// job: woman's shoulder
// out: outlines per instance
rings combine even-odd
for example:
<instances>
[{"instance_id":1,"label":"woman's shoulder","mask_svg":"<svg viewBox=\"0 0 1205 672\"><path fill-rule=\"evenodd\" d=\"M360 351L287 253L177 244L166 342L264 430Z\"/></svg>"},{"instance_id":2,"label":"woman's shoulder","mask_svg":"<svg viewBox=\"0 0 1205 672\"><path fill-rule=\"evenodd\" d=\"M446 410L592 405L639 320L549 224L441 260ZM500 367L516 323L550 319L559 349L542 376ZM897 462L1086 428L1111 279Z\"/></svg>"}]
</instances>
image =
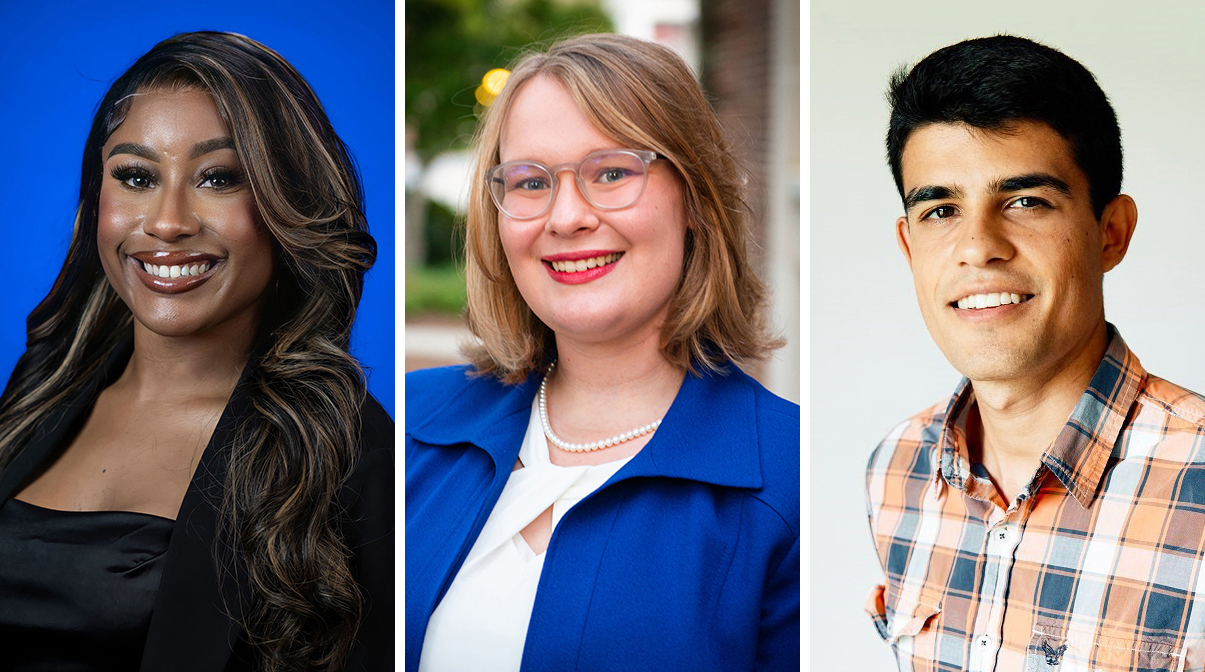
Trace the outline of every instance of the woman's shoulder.
<instances>
[{"instance_id":1,"label":"woman's shoulder","mask_svg":"<svg viewBox=\"0 0 1205 672\"><path fill-rule=\"evenodd\" d=\"M800 406L773 393L760 382L734 365L730 369L724 377L730 384L745 387L751 393L759 438L764 441L769 440L783 443L797 450L799 446L800 426Z\"/></svg>"},{"instance_id":2,"label":"woman's shoulder","mask_svg":"<svg viewBox=\"0 0 1205 672\"><path fill-rule=\"evenodd\" d=\"M767 390L759 381L733 366L734 370L727 377L731 384L743 386L751 393L758 448L762 467L763 485L756 497L781 513L794 529L798 530L798 514L801 454L800 406Z\"/></svg>"},{"instance_id":3,"label":"woman's shoulder","mask_svg":"<svg viewBox=\"0 0 1205 672\"><path fill-rule=\"evenodd\" d=\"M378 452L385 451L392 453L394 445L394 420L373 395L368 392L361 407L361 443L363 452Z\"/></svg>"},{"instance_id":4,"label":"woman's shoulder","mask_svg":"<svg viewBox=\"0 0 1205 672\"><path fill-rule=\"evenodd\" d=\"M409 371L405 376L406 424L407 429L417 426L440 411L457 404L480 410L526 386L506 385L494 376L479 374L470 364Z\"/></svg>"},{"instance_id":5,"label":"woman's shoulder","mask_svg":"<svg viewBox=\"0 0 1205 672\"><path fill-rule=\"evenodd\" d=\"M354 491L369 489L391 489L393 477L393 467L395 451L394 420L370 392L365 397L360 409L359 449L356 456L355 465L347 483L348 487Z\"/></svg>"},{"instance_id":6,"label":"woman's shoulder","mask_svg":"<svg viewBox=\"0 0 1205 672\"><path fill-rule=\"evenodd\" d=\"M473 367L467 364L423 369L410 371L405 374L406 399L408 405L412 400L420 401L419 397L427 397L433 392L441 390L456 390L481 377L477 376Z\"/></svg>"}]
</instances>

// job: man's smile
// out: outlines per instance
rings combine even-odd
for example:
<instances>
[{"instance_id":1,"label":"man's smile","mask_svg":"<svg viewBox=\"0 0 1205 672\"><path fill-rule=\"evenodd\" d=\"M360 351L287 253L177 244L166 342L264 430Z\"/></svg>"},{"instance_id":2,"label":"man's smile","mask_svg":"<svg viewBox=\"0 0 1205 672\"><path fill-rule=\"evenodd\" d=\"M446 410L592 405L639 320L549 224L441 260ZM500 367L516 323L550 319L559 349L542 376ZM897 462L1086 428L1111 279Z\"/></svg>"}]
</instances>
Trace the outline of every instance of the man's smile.
<instances>
[{"instance_id":1,"label":"man's smile","mask_svg":"<svg viewBox=\"0 0 1205 672\"><path fill-rule=\"evenodd\" d=\"M973 310L998 307L1002 305L1020 304L1033 298L1033 294L1022 294L1010 292L990 292L970 294L955 301L949 305L961 310Z\"/></svg>"}]
</instances>

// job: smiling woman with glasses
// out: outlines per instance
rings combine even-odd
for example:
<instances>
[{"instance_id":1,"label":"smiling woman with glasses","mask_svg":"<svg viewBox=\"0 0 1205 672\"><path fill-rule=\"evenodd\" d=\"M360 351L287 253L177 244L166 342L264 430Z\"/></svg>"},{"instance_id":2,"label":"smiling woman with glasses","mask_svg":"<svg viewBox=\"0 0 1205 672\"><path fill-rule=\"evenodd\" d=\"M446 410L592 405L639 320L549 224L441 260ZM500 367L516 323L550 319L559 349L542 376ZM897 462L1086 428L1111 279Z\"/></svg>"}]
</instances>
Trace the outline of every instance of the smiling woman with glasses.
<instances>
[{"instance_id":1,"label":"smiling woman with glasses","mask_svg":"<svg viewBox=\"0 0 1205 672\"><path fill-rule=\"evenodd\" d=\"M406 379L406 670L782 670L799 666L799 408L771 394L738 367L778 347L763 316L766 290L749 262L750 232L742 178L715 116L688 67L672 51L653 43L617 35L588 35L521 57L478 129L467 229L468 322L479 341L467 350L473 365L413 372Z\"/></svg>"}]
</instances>

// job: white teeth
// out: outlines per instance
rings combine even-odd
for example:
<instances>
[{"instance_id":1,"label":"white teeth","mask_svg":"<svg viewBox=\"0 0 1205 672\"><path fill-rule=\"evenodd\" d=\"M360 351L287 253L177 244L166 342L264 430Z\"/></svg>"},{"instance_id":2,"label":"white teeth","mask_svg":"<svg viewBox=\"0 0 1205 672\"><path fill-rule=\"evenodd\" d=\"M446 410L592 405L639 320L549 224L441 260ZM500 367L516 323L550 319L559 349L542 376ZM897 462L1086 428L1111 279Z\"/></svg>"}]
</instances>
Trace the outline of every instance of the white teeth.
<instances>
[{"instance_id":1,"label":"white teeth","mask_svg":"<svg viewBox=\"0 0 1205 672\"><path fill-rule=\"evenodd\" d=\"M612 263L619 258L620 253L612 253L605 255L592 258L573 261L556 261L550 262L553 269L559 272L566 272L570 273L583 271Z\"/></svg>"},{"instance_id":2,"label":"white teeth","mask_svg":"<svg viewBox=\"0 0 1205 672\"><path fill-rule=\"evenodd\" d=\"M188 264L171 266L161 265L156 265L141 261L144 271L153 276L164 278L174 278L194 276L200 275L208 271L211 263L207 262L189 265Z\"/></svg>"},{"instance_id":3,"label":"white teeth","mask_svg":"<svg viewBox=\"0 0 1205 672\"><path fill-rule=\"evenodd\" d=\"M979 309L995 307L1011 304L1019 304L1029 299L1029 295L1025 295L1007 292L991 293L970 295L957 300L956 305L958 309Z\"/></svg>"}]
</instances>

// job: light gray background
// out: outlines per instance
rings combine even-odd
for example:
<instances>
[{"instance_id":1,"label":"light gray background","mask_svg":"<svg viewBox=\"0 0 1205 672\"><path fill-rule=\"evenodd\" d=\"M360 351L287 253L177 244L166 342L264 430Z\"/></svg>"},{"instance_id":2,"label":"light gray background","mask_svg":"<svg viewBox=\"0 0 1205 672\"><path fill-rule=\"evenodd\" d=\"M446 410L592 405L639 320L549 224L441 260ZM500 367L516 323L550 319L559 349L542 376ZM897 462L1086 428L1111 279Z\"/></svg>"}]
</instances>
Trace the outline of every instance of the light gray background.
<instances>
[{"instance_id":1,"label":"light gray background","mask_svg":"<svg viewBox=\"0 0 1205 672\"><path fill-rule=\"evenodd\" d=\"M891 670L894 662L861 608L869 590L882 576L870 539L865 513L862 473L870 451L894 424L950 394L959 378L930 339L919 314L908 269L895 243L894 221L903 211L884 157L883 140L889 115L883 94L890 74L898 65L915 63L933 50L967 38L1006 32L1035 39L1074 57L1094 73L1118 114L1125 157L1123 189L1138 202L1139 222L1126 260L1105 279L1106 312L1148 371L1195 390L1205 390L1205 270L1200 262L1205 246L1205 5L1161 0L1139 2L931 1L925 2L816 0L811 6L810 43L810 290L810 481L810 658L812 670Z\"/></svg>"}]
</instances>

